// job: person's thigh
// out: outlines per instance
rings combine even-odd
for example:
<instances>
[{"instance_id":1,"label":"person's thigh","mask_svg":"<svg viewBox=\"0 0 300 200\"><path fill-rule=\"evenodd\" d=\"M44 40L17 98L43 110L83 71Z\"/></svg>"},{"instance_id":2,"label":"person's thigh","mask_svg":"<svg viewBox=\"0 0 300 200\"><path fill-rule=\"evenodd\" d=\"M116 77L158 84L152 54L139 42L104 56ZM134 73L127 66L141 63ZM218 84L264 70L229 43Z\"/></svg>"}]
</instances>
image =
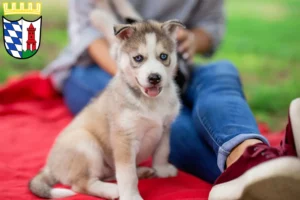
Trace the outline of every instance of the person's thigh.
<instances>
[{"instance_id":1,"label":"person's thigh","mask_svg":"<svg viewBox=\"0 0 300 200\"><path fill-rule=\"evenodd\" d=\"M85 67L75 66L72 68L69 76L64 83L63 87L63 91L64 100L67 106L73 114L76 114L89 103L89 101L105 88L111 79L111 75L106 72L96 65Z\"/></svg>"},{"instance_id":2,"label":"person's thigh","mask_svg":"<svg viewBox=\"0 0 300 200\"><path fill-rule=\"evenodd\" d=\"M213 183L220 174L220 171L217 165L217 159L216 155L212 149L199 135L193 123L191 110L187 106L183 106L179 115L175 121L172 125L171 132L170 147L171 145L170 162L178 168L184 171L192 174L208 182Z\"/></svg>"},{"instance_id":3,"label":"person's thigh","mask_svg":"<svg viewBox=\"0 0 300 200\"><path fill-rule=\"evenodd\" d=\"M225 60L222 60L199 66L195 66L191 74L191 78L186 91L183 97L184 101L190 105L191 107L197 102L199 98L205 98L205 96L215 95L234 96L238 96L245 99L242 85L239 73L236 67L230 62Z\"/></svg>"}]
</instances>

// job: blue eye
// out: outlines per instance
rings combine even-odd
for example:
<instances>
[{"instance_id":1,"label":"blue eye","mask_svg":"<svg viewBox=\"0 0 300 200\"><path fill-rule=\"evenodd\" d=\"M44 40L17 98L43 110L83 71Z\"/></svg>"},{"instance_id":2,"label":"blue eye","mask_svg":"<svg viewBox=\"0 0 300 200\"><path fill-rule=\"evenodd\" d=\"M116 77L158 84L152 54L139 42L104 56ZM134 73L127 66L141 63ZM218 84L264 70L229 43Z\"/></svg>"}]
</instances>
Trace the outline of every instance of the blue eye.
<instances>
[{"instance_id":1,"label":"blue eye","mask_svg":"<svg viewBox=\"0 0 300 200\"><path fill-rule=\"evenodd\" d=\"M163 53L160 54L160 59L164 61L167 60L168 56L167 54Z\"/></svg>"},{"instance_id":2,"label":"blue eye","mask_svg":"<svg viewBox=\"0 0 300 200\"><path fill-rule=\"evenodd\" d=\"M144 58L142 55L138 55L132 58L137 62L142 62Z\"/></svg>"}]
</instances>

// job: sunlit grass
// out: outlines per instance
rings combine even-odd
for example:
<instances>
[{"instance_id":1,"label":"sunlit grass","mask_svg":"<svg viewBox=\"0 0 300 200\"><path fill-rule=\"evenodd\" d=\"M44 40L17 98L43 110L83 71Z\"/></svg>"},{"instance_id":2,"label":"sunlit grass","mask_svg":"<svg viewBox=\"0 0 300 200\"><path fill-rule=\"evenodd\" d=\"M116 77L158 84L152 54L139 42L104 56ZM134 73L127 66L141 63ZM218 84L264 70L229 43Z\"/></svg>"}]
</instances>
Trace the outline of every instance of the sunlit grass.
<instances>
[{"instance_id":1,"label":"sunlit grass","mask_svg":"<svg viewBox=\"0 0 300 200\"><path fill-rule=\"evenodd\" d=\"M300 50L300 2L293 0L263 0L265 1L253 0L242 1L234 0L228 0L226 5L228 16L227 23L228 23L226 36L222 45L213 60L224 59L232 61L238 68L242 76L243 81L247 98L253 111L259 120L267 122L275 129L282 128L282 121L285 121L290 101L300 95L300 58L299 54ZM209 62L212 60L203 60L197 59L203 62Z\"/></svg>"}]
</instances>

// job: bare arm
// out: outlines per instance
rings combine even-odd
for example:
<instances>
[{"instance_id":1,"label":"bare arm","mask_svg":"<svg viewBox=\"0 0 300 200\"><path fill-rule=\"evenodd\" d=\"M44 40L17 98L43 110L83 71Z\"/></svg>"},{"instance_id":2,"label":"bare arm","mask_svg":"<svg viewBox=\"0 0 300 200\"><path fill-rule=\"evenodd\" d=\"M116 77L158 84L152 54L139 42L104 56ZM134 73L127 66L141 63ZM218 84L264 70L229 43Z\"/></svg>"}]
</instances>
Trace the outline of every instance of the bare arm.
<instances>
[{"instance_id":1,"label":"bare arm","mask_svg":"<svg viewBox=\"0 0 300 200\"><path fill-rule=\"evenodd\" d=\"M189 50L182 51L185 52L191 57L194 53L198 53L202 54L206 56L211 56L215 51L219 45L223 37L225 29L225 21L224 4L224 0L206 0L204 1L200 1L195 7L194 11L188 21L186 25L190 28L190 31L185 31L190 33L186 34L186 35L190 36L185 39L187 44L184 46ZM180 34L184 35L183 33Z\"/></svg>"},{"instance_id":2,"label":"bare arm","mask_svg":"<svg viewBox=\"0 0 300 200\"><path fill-rule=\"evenodd\" d=\"M109 46L108 42L104 39L103 38L101 39L97 39L90 44L88 48L88 52L91 57L101 68L107 72L112 75L115 75L117 71L117 67L116 63L112 58L109 51Z\"/></svg>"},{"instance_id":3,"label":"bare arm","mask_svg":"<svg viewBox=\"0 0 300 200\"><path fill-rule=\"evenodd\" d=\"M90 17L90 13L95 9L97 1L93 0L88 0L84 1L80 0L70 0L69 5L70 5L69 14L69 24L68 29L70 40L71 45L73 53L76 58L80 58L83 53L87 51L92 60L104 70L113 76L117 71L116 64L110 55L109 46L104 38L104 34L100 31L95 26L91 24Z\"/></svg>"},{"instance_id":4,"label":"bare arm","mask_svg":"<svg viewBox=\"0 0 300 200\"><path fill-rule=\"evenodd\" d=\"M198 53L203 54L208 52L208 51L213 48L211 35L204 31L204 30L200 28L196 28L191 30L181 29L178 30L177 39L179 44L178 45L178 51L182 53L184 58L187 59L192 59L195 53Z\"/></svg>"}]
</instances>

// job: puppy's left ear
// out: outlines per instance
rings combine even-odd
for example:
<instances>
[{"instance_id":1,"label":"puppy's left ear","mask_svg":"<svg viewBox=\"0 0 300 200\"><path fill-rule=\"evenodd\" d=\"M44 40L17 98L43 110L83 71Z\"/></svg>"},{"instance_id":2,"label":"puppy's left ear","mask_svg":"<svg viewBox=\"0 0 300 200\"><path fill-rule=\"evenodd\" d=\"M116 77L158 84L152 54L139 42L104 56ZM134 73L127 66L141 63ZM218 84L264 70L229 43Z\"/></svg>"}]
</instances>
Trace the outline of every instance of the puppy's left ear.
<instances>
[{"instance_id":1,"label":"puppy's left ear","mask_svg":"<svg viewBox=\"0 0 300 200\"><path fill-rule=\"evenodd\" d=\"M134 27L130 24L116 24L118 25L114 25L114 33L117 38L121 40L125 40L131 37L132 35L135 31L135 27Z\"/></svg>"},{"instance_id":2,"label":"puppy's left ear","mask_svg":"<svg viewBox=\"0 0 300 200\"><path fill-rule=\"evenodd\" d=\"M161 29L164 29L167 33L172 35L172 37L176 37L176 32L178 28L186 28L184 24L178 20L174 19L175 20L169 20L163 23L161 27L163 28Z\"/></svg>"}]
</instances>

